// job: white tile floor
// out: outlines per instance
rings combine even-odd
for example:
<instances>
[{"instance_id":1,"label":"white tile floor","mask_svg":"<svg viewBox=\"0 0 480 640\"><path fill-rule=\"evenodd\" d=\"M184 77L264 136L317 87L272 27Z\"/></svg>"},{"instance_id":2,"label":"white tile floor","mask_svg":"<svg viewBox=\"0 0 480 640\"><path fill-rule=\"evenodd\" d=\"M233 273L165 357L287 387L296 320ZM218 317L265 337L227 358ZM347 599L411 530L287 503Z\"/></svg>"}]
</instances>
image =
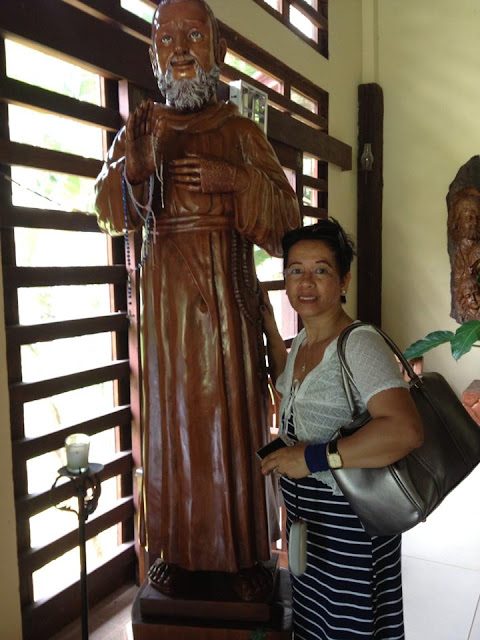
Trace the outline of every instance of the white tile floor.
<instances>
[{"instance_id":1,"label":"white tile floor","mask_svg":"<svg viewBox=\"0 0 480 640\"><path fill-rule=\"evenodd\" d=\"M480 468L477 468L444 502L427 521L403 535L403 573L406 640L480 640Z\"/></svg>"},{"instance_id":2,"label":"white tile floor","mask_svg":"<svg viewBox=\"0 0 480 640\"><path fill-rule=\"evenodd\" d=\"M403 569L406 640L480 640L480 466L450 495L426 523L419 525L403 536ZM93 609L90 616L90 640L131 640L130 610L137 591L136 586L126 586ZM80 625L77 621L65 629L55 640L77 640L80 636Z\"/></svg>"}]
</instances>

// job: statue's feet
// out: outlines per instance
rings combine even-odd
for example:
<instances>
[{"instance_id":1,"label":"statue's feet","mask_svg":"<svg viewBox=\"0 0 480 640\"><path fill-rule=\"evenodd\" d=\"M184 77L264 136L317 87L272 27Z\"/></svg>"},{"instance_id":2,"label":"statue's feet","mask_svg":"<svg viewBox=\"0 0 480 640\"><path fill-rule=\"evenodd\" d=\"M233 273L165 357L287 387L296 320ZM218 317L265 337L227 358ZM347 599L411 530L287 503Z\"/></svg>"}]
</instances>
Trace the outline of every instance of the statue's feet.
<instances>
[{"instance_id":1,"label":"statue's feet","mask_svg":"<svg viewBox=\"0 0 480 640\"><path fill-rule=\"evenodd\" d=\"M151 566L148 572L148 576L149 584L154 588L165 595L172 597L180 595L185 590L188 577L188 572L177 565L166 563L159 557Z\"/></svg>"},{"instance_id":2,"label":"statue's feet","mask_svg":"<svg viewBox=\"0 0 480 640\"><path fill-rule=\"evenodd\" d=\"M273 587L273 574L271 570L267 568L260 562L251 567L242 569L236 574L232 576L232 587L238 597L245 602L265 602L271 594Z\"/></svg>"}]
</instances>

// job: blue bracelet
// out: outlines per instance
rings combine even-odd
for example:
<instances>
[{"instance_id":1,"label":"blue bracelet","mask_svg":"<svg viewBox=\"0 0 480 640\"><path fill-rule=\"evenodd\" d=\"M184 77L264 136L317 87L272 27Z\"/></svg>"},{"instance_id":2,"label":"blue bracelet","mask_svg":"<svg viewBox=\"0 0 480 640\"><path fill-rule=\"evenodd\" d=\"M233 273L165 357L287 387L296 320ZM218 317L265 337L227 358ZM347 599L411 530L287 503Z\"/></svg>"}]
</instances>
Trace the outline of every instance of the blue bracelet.
<instances>
[{"instance_id":1,"label":"blue bracelet","mask_svg":"<svg viewBox=\"0 0 480 640\"><path fill-rule=\"evenodd\" d=\"M306 446L304 453L305 460L308 468L311 473L326 471L330 469L327 458L326 449L328 443L320 443L316 444L311 444Z\"/></svg>"}]
</instances>

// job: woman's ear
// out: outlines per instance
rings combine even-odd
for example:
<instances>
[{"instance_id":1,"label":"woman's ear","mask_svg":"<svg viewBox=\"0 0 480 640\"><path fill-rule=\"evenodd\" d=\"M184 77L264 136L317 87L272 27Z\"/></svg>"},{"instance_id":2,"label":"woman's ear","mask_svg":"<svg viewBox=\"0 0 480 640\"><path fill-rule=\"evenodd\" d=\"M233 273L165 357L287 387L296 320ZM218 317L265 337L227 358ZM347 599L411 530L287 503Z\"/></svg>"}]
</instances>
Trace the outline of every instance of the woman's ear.
<instances>
[{"instance_id":1,"label":"woman's ear","mask_svg":"<svg viewBox=\"0 0 480 640\"><path fill-rule=\"evenodd\" d=\"M349 271L345 276L342 282L342 290L346 293L348 292L349 284L350 286L351 276L351 272Z\"/></svg>"}]
</instances>

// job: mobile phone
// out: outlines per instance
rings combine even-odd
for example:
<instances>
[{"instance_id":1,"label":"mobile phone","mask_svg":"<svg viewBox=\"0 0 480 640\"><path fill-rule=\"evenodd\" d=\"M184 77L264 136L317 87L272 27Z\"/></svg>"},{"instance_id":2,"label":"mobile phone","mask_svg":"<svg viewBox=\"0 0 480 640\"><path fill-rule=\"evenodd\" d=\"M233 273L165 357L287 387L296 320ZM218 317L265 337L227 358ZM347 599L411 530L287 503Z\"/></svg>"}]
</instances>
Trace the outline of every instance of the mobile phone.
<instances>
[{"instance_id":1,"label":"mobile phone","mask_svg":"<svg viewBox=\"0 0 480 640\"><path fill-rule=\"evenodd\" d=\"M268 455L286 446L292 446L294 443L294 441L286 435L282 434L255 452L260 459L264 459Z\"/></svg>"}]
</instances>

